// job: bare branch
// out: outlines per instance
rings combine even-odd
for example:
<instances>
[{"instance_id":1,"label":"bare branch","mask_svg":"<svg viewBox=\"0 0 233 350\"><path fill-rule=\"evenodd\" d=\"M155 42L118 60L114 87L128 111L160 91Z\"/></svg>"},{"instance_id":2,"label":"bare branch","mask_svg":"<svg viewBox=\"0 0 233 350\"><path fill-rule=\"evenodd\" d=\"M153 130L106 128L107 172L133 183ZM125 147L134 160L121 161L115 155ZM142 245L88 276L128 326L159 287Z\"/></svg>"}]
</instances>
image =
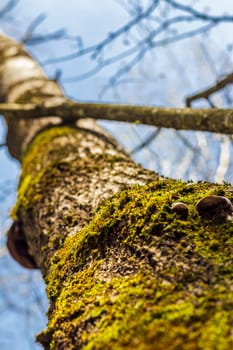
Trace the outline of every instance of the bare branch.
<instances>
[{"instance_id":1,"label":"bare branch","mask_svg":"<svg viewBox=\"0 0 233 350\"><path fill-rule=\"evenodd\" d=\"M47 41L53 40L57 40L62 39L66 37L66 30L62 28L53 32L45 34L34 34L35 30L46 18L46 14L42 13L41 13L30 23L21 41L23 43L29 45L35 45L39 44L44 43Z\"/></svg>"},{"instance_id":2,"label":"bare branch","mask_svg":"<svg viewBox=\"0 0 233 350\"><path fill-rule=\"evenodd\" d=\"M233 84L233 73L230 73L224 78L218 81L217 82L217 83L209 88L206 89L197 93L186 98L186 105L187 107L191 107L191 103L196 100L199 99L207 99L211 106L210 95L211 95L226 87L227 85L232 84Z\"/></svg>"},{"instance_id":3,"label":"bare branch","mask_svg":"<svg viewBox=\"0 0 233 350\"><path fill-rule=\"evenodd\" d=\"M189 38L198 34L207 32L208 31L217 25L215 23L211 23L196 29L182 33L178 35L169 37L156 41L151 41L149 45L148 44L146 48L141 45L141 50L130 62L126 64L122 67L110 78L108 83L103 87L101 92L100 95L102 96L109 88L114 86L120 78L131 70L143 57L151 48L155 48L156 47L169 45L169 44L180 41L184 39ZM73 83L75 81L75 76L72 80ZM67 82L67 79L64 81ZM71 80L68 81L71 82Z\"/></svg>"},{"instance_id":4,"label":"bare branch","mask_svg":"<svg viewBox=\"0 0 233 350\"><path fill-rule=\"evenodd\" d=\"M137 56L145 55L147 51L151 49L159 46L163 46L170 43L163 40L153 43L153 39L160 34L167 28L171 25L175 23L186 21L192 21L192 17L182 17L178 16L180 17L175 17L168 20L164 22L151 32L142 40L138 41L135 45L121 52L114 56L110 57L106 59L102 59L101 62L97 62L96 66L87 72L77 76L66 77L62 80L65 82L73 82L85 79L100 71L105 67L132 55L135 53L133 59L123 66L122 69L125 74L128 70L133 68L133 61L138 62ZM193 33L193 31L186 33L189 37L197 34L196 29ZM179 35L174 41L178 41L185 38ZM201 27L201 32L205 32L205 28ZM211 28L209 27L206 29L208 30ZM198 29L199 34L200 29ZM118 72L115 74L118 75Z\"/></svg>"},{"instance_id":5,"label":"bare branch","mask_svg":"<svg viewBox=\"0 0 233 350\"><path fill-rule=\"evenodd\" d=\"M220 16L215 16L205 13L195 10L194 8L188 5L184 5L172 0L164 0L164 1L172 6L172 7L177 9L188 13L195 17L203 21L210 21L219 23L220 22L232 22L233 20L233 16L226 15Z\"/></svg>"},{"instance_id":6,"label":"bare branch","mask_svg":"<svg viewBox=\"0 0 233 350\"><path fill-rule=\"evenodd\" d=\"M93 118L93 119L118 121L132 123L140 123L148 125L153 125L158 127L173 128L177 130L192 130L207 131L228 134L233 134L233 109L195 109L187 108L183 109L173 108L164 108L152 106L138 106L122 105L106 104L84 103L67 100L66 102L59 104L50 103L45 105L23 104L12 103L6 104L0 104L0 112L7 117L27 119L40 118L50 116L56 116L61 118L64 123L70 123L83 118Z\"/></svg>"},{"instance_id":7,"label":"bare branch","mask_svg":"<svg viewBox=\"0 0 233 350\"><path fill-rule=\"evenodd\" d=\"M130 152L131 156L132 155L138 152L149 145L152 141L156 139L156 138L159 134L161 130L161 128L157 128L159 129L154 130L145 140L138 145L131 151Z\"/></svg>"},{"instance_id":8,"label":"bare branch","mask_svg":"<svg viewBox=\"0 0 233 350\"><path fill-rule=\"evenodd\" d=\"M114 32L109 33L107 37L102 41L96 45L91 46L79 51L72 54L63 56L58 58L47 60L41 64L45 65L53 63L57 63L75 59L85 55L91 53L93 59L98 57L104 48L110 44L123 34L127 32L134 27L141 21L149 16L154 10L158 5L159 1L158 0L154 0L152 4L143 12L139 14L125 25L119 28L119 29Z\"/></svg>"},{"instance_id":9,"label":"bare branch","mask_svg":"<svg viewBox=\"0 0 233 350\"><path fill-rule=\"evenodd\" d=\"M28 37L30 38L32 34L39 25L46 19L47 15L44 13L42 13L38 15L29 25L25 32L24 39L22 39L22 42L26 42Z\"/></svg>"},{"instance_id":10,"label":"bare branch","mask_svg":"<svg viewBox=\"0 0 233 350\"><path fill-rule=\"evenodd\" d=\"M0 17L2 17L12 10L17 4L18 4L19 0L9 0L9 2L1 9L0 10Z\"/></svg>"},{"instance_id":11,"label":"bare branch","mask_svg":"<svg viewBox=\"0 0 233 350\"><path fill-rule=\"evenodd\" d=\"M95 61L94 65L87 71L75 76L71 76L63 77L62 81L66 83L76 82L91 77L106 67L115 63L125 60L121 66L109 80L103 89L102 94L108 89L116 84L122 76L127 74L143 57L149 51L160 46L165 46L175 42L179 41L208 32L220 23L233 22L233 16L229 15L221 15L217 16L199 11L188 5L184 5L172 0L164 0L163 4L166 3L167 7L166 15L161 16L159 12L161 10L160 6L161 2L156 0L151 0L145 9L139 1L130 1L126 2L118 1L123 8L128 12L132 19L115 31L108 34L106 38L95 45L86 47L83 45L77 50L70 54L43 62L44 65L77 59L83 56L88 56L90 59ZM111 56L107 55L105 49L111 44L122 38L122 47L118 54ZM177 27L180 23L184 24L181 30ZM138 37L137 32L140 28L140 38ZM167 35L161 38L162 32ZM190 23L193 24L190 29ZM126 35L129 37L128 41Z\"/></svg>"}]
</instances>

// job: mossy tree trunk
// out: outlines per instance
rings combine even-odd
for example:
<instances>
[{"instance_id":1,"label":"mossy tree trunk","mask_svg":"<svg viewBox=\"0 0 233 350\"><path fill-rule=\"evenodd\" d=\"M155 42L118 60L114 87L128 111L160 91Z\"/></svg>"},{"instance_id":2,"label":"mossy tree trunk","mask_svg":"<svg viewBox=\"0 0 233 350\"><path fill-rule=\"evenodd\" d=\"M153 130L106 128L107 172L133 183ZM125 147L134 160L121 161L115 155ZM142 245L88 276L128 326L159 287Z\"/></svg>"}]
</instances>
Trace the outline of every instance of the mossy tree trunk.
<instances>
[{"instance_id":1,"label":"mossy tree trunk","mask_svg":"<svg viewBox=\"0 0 233 350\"><path fill-rule=\"evenodd\" d=\"M17 243L23 242L28 251L25 259L30 259L42 271L50 303L47 329L37 337L45 349L220 349L231 349L233 345L232 326L233 322L232 257L232 239L233 227L231 221L210 217L206 219L199 216L194 203L208 195L219 195L233 199L233 192L230 185L217 185L206 183L188 183L162 178L152 172L143 169L132 161L116 142L91 120L81 120L74 124L66 125L54 115L47 118L28 120L7 117L9 152L23 163L17 202L13 211L14 233L17 237ZM2 36L0 43L0 97L3 102L30 103L61 102L66 99L56 82L48 80L41 69L23 49L12 40ZM187 218L172 211L171 207L174 202L184 202L189 210Z\"/></svg>"}]
</instances>

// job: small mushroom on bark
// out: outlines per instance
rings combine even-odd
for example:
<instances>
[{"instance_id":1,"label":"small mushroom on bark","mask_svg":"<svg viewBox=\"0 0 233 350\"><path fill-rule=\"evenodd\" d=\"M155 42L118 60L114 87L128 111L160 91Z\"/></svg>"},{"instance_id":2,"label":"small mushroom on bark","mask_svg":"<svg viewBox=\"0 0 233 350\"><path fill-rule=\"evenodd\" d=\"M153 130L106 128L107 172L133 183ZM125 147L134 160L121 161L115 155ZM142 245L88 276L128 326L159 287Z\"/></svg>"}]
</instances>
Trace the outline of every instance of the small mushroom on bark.
<instances>
[{"instance_id":1,"label":"small mushroom on bark","mask_svg":"<svg viewBox=\"0 0 233 350\"><path fill-rule=\"evenodd\" d=\"M175 213L182 218L187 218L189 212L188 207L187 205L181 202L176 202L171 205L171 212L174 213Z\"/></svg>"},{"instance_id":2,"label":"small mushroom on bark","mask_svg":"<svg viewBox=\"0 0 233 350\"><path fill-rule=\"evenodd\" d=\"M223 196L210 195L200 199L196 205L196 207L198 212L201 217L204 218L211 219L209 218L218 219L230 219L233 213L233 206L230 200L227 198Z\"/></svg>"},{"instance_id":3,"label":"small mushroom on bark","mask_svg":"<svg viewBox=\"0 0 233 350\"><path fill-rule=\"evenodd\" d=\"M32 269L37 268L36 262L35 261L33 257L29 254L28 250L28 246L23 233L21 229L21 226L19 221L15 221L12 225L7 234L7 247L12 257L21 265L26 268Z\"/></svg>"}]
</instances>

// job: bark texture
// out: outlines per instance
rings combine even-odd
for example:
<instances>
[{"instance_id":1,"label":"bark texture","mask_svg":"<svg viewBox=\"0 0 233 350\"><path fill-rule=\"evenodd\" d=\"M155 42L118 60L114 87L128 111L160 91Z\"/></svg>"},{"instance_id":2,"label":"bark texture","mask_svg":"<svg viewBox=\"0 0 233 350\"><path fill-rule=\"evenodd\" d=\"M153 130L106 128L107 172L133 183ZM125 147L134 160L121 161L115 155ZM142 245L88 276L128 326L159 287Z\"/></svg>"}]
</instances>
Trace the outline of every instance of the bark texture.
<instances>
[{"instance_id":1,"label":"bark texture","mask_svg":"<svg viewBox=\"0 0 233 350\"><path fill-rule=\"evenodd\" d=\"M233 223L217 216L206 219L198 214L195 205L202 197L209 195L221 195L233 200L233 190L229 184L217 185L206 183L193 184L162 178L134 163L115 142L111 137L90 120L79 121L76 125L60 125L60 118L49 116L48 118L28 120L7 118L9 147L12 154L22 161L22 169L17 202L13 212L14 219L20 223L22 234L26 238L29 250L45 279L50 306L48 313L48 327L36 338L47 349L138 349L142 350L167 349L185 349L230 350L233 345L232 239ZM25 52L20 45L9 39L1 37L0 46L0 89L3 102L32 103L36 99L42 103L48 99L66 100L55 82L48 81L39 67ZM188 208L187 218L172 210L173 202L184 202Z\"/></svg>"}]
</instances>

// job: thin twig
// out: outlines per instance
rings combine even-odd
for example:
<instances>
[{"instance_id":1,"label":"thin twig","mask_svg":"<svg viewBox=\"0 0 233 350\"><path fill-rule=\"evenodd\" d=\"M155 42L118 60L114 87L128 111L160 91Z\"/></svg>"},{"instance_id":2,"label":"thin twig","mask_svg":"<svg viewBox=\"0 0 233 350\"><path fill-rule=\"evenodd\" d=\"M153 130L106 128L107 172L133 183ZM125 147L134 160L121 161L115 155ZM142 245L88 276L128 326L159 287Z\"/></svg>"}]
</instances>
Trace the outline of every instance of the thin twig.
<instances>
[{"instance_id":1,"label":"thin twig","mask_svg":"<svg viewBox=\"0 0 233 350\"><path fill-rule=\"evenodd\" d=\"M227 85L232 84L233 84L233 73L230 73L224 78L220 80L215 84L209 88L208 88L197 93L186 98L186 105L187 107L191 107L191 103L196 100L199 99L205 99L209 101L207 102L210 102L209 97L210 99L210 95L211 95L226 87Z\"/></svg>"},{"instance_id":2,"label":"thin twig","mask_svg":"<svg viewBox=\"0 0 233 350\"><path fill-rule=\"evenodd\" d=\"M0 10L0 17L4 17L2 16L6 15L6 13L11 11L17 4L20 1L18 0L11 0L1 9Z\"/></svg>"},{"instance_id":3,"label":"thin twig","mask_svg":"<svg viewBox=\"0 0 233 350\"><path fill-rule=\"evenodd\" d=\"M159 128L155 130L143 141L133 149L130 152L131 156L132 155L140 151L144 148L148 146L152 141L154 141L159 134L161 130L161 128Z\"/></svg>"}]
</instances>

